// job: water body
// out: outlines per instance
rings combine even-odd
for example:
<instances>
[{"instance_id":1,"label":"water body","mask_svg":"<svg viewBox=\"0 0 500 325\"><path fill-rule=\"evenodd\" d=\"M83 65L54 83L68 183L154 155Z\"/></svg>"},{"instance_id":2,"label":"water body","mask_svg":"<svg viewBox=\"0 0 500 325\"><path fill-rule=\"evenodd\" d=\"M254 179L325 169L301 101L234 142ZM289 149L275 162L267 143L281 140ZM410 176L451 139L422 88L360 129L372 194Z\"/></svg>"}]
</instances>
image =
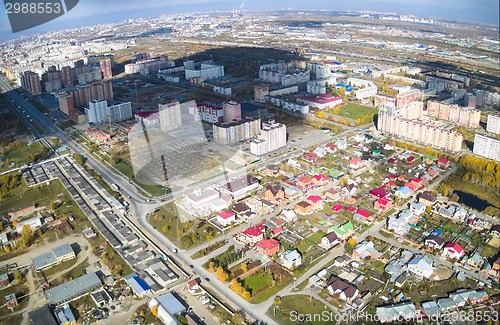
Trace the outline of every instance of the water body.
<instances>
[{"instance_id":1,"label":"water body","mask_svg":"<svg viewBox=\"0 0 500 325\"><path fill-rule=\"evenodd\" d=\"M469 193L464 192L455 190L454 193L458 195L459 196L459 200L458 202L476 210L480 211L480 212L487 208L490 204L486 201L479 198Z\"/></svg>"}]
</instances>

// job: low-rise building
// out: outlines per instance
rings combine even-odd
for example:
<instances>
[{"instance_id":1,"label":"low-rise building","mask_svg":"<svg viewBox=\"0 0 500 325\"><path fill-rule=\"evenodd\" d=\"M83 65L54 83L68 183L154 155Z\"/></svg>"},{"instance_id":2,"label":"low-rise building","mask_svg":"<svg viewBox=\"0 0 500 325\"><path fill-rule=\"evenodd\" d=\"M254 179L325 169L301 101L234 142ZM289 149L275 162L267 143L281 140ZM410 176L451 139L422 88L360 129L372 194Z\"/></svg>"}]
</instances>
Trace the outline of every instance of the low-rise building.
<instances>
[{"instance_id":1,"label":"low-rise building","mask_svg":"<svg viewBox=\"0 0 500 325\"><path fill-rule=\"evenodd\" d=\"M434 269L433 266L433 261L428 257L424 255L425 256L419 256L414 258L408 262L408 271L414 274L422 277L429 278L432 274Z\"/></svg>"},{"instance_id":2,"label":"low-rise building","mask_svg":"<svg viewBox=\"0 0 500 325\"><path fill-rule=\"evenodd\" d=\"M461 246L457 243L448 243L444 246L443 251L443 256L452 259L459 259L465 255L465 252Z\"/></svg>"},{"instance_id":3,"label":"low-rise building","mask_svg":"<svg viewBox=\"0 0 500 325\"><path fill-rule=\"evenodd\" d=\"M329 233L323 236L319 245L320 246L328 250L332 248L340 243L340 241L336 233L332 231L332 232Z\"/></svg>"},{"instance_id":4,"label":"low-rise building","mask_svg":"<svg viewBox=\"0 0 500 325\"><path fill-rule=\"evenodd\" d=\"M229 226L231 223L235 222L235 213L232 211L223 211L218 214L217 215L216 219L218 224L225 227L225 226Z\"/></svg>"},{"instance_id":5,"label":"low-rise building","mask_svg":"<svg viewBox=\"0 0 500 325\"><path fill-rule=\"evenodd\" d=\"M148 302L148 306L152 311L155 307L158 319L166 325L175 325L179 324L177 320L179 315L187 310L184 304L176 294L169 291L168 293L155 297Z\"/></svg>"},{"instance_id":6,"label":"low-rise building","mask_svg":"<svg viewBox=\"0 0 500 325\"><path fill-rule=\"evenodd\" d=\"M371 241L362 241L362 242L358 244L355 248L352 253L352 258L356 260L361 260L366 258L369 257L373 259L379 259L381 255L381 254L374 246L373 242Z\"/></svg>"},{"instance_id":7,"label":"low-rise building","mask_svg":"<svg viewBox=\"0 0 500 325\"><path fill-rule=\"evenodd\" d=\"M74 258L76 257L75 253L73 249L70 244L66 244L55 248L50 252L37 257L32 260L32 264L35 270L38 271L48 268Z\"/></svg>"},{"instance_id":8,"label":"low-rise building","mask_svg":"<svg viewBox=\"0 0 500 325\"><path fill-rule=\"evenodd\" d=\"M280 246L278 241L274 239L263 239L257 243L256 248L257 252L263 255L270 256L274 255L275 254L279 251Z\"/></svg>"},{"instance_id":9,"label":"low-rise building","mask_svg":"<svg viewBox=\"0 0 500 325\"><path fill-rule=\"evenodd\" d=\"M289 250L282 253L279 258L279 263L283 266L289 269L292 269L297 267L301 265L302 261L301 255L296 249L294 250Z\"/></svg>"}]
</instances>

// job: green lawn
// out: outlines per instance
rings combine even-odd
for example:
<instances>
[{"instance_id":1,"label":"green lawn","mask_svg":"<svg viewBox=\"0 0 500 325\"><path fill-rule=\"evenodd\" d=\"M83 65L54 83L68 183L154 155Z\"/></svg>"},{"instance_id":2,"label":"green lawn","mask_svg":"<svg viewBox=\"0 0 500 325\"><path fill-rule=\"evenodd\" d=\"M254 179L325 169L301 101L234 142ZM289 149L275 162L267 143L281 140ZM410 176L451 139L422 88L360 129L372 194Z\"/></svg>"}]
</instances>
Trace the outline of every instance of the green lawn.
<instances>
[{"instance_id":1,"label":"green lawn","mask_svg":"<svg viewBox=\"0 0 500 325\"><path fill-rule=\"evenodd\" d=\"M480 254L485 257L486 257L490 258L494 256L498 253L498 249L490 245L485 245L482 250Z\"/></svg>"},{"instance_id":2,"label":"green lawn","mask_svg":"<svg viewBox=\"0 0 500 325\"><path fill-rule=\"evenodd\" d=\"M5 158L11 162L15 162L15 166L20 166L25 164L27 165L32 162L29 157L30 153L34 154L37 160L47 158L48 154L45 147L39 142L36 142L29 145L30 146L26 145L18 149L12 151L7 154ZM13 167L6 164L2 166L2 170L7 170Z\"/></svg>"},{"instance_id":3,"label":"green lawn","mask_svg":"<svg viewBox=\"0 0 500 325\"><path fill-rule=\"evenodd\" d=\"M374 114L375 114L379 111L375 108L369 107L356 104L352 103L347 103L347 104L340 107L337 115L338 115L350 118L355 119L361 118L367 115Z\"/></svg>"},{"instance_id":4,"label":"green lawn","mask_svg":"<svg viewBox=\"0 0 500 325\"><path fill-rule=\"evenodd\" d=\"M269 277L265 274L260 274L256 273L249 276L244 279L244 287L246 287L252 293L256 293L263 289L267 287L271 284L271 281Z\"/></svg>"},{"instance_id":5,"label":"green lawn","mask_svg":"<svg viewBox=\"0 0 500 325\"><path fill-rule=\"evenodd\" d=\"M307 314L310 315L317 315L317 320L311 319L311 322L304 322L304 324L314 324L321 325L329 323L321 319L321 313L325 311L323 303L314 298L310 299L310 297L306 295L293 295L282 297L279 305L272 305L267 312L268 315L278 323L282 325L290 325L300 323L297 320L293 321L293 317L289 314L293 311L303 315Z\"/></svg>"},{"instance_id":6,"label":"green lawn","mask_svg":"<svg viewBox=\"0 0 500 325\"><path fill-rule=\"evenodd\" d=\"M69 260L61 263L61 264L48 268L44 270L43 271L46 277L50 277L57 273L62 271L71 269L75 264L77 262L77 258L76 258Z\"/></svg>"}]
</instances>

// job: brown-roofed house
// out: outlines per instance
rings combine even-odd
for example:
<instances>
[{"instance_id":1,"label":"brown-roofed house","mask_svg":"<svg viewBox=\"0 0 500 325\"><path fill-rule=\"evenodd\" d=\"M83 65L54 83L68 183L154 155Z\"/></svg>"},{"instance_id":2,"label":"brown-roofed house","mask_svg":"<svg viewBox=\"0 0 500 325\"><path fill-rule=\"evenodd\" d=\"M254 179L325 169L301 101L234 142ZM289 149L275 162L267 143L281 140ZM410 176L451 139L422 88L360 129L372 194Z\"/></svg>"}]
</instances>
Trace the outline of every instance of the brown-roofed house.
<instances>
[{"instance_id":1,"label":"brown-roofed house","mask_svg":"<svg viewBox=\"0 0 500 325\"><path fill-rule=\"evenodd\" d=\"M284 192L281 186L282 185L269 185L265 193L265 197L266 199L274 204L280 204L284 199Z\"/></svg>"}]
</instances>

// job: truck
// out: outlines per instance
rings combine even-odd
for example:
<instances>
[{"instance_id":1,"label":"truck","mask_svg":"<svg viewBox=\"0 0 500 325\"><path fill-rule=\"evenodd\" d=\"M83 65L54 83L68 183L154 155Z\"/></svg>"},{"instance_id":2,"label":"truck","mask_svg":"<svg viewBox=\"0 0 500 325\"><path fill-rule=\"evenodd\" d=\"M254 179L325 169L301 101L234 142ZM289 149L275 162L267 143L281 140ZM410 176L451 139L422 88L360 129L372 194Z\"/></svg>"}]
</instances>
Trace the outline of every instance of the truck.
<instances>
[{"instance_id":1,"label":"truck","mask_svg":"<svg viewBox=\"0 0 500 325\"><path fill-rule=\"evenodd\" d=\"M111 187L116 191L119 191L120 189L117 185L113 183L112 185L111 183Z\"/></svg>"}]
</instances>

